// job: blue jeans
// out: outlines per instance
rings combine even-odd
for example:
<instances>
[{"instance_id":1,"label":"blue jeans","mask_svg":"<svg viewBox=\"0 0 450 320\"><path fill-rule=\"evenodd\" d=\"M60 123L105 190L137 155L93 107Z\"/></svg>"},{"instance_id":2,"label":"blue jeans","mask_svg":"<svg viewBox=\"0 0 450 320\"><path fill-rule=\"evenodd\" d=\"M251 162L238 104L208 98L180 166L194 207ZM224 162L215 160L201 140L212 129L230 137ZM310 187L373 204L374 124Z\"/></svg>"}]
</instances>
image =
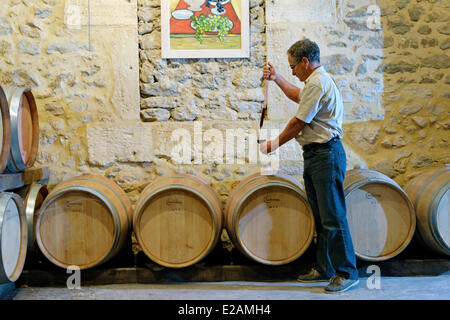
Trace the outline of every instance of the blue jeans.
<instances>
[{"instance_id":1,"label":"blue jeans","mask_svg":"<svg viewBox=\"0 0 450 320\"><path fill-rule=\"evenodd\" d=\"M335 275L340 275L352 279L358 279L358 271L356 267L356 258L347 220L344 189L343 185L346 169L346 155L341 142L337 139L333 139L325 144L311 144L303 147L304 169L303 175L307 197L313 212L317 236L317 264L323 275L330 278Z\"/></svg>"}]
</instances>

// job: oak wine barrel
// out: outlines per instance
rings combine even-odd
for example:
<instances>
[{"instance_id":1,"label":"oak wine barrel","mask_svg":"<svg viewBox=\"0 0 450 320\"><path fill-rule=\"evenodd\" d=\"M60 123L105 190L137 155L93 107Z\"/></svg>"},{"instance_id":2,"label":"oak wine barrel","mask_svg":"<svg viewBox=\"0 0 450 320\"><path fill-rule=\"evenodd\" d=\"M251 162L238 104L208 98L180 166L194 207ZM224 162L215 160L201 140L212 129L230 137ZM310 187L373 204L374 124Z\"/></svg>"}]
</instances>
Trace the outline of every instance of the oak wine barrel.
<instances>
[{"instance_id":1,"label":"oak wine barrel","mask_svg":"<svg viewBox=\"0 0 450 320\"><path fill-rule=\"evenodd\" d=\"M220 238L222 227L222 205L216 193L206 182L199 178L188 174L174 174L160 177L146 187L141 194L136 204L134 213L133 224L136 238L147 257L158 264L170 268L180 268L192 265L200 261L212 251Z\"/></svg>"},{"instance_id":2,"label":"oak wine barrel","mask_svg":"<svg viewBox=\"0 0 450 320\"><path fill-rule=\"evenodd\" d=\"M234 246L247 257L260 263L268 265L281 265L289 263L302 255L312 242L314 233L314 219L303 188L301 184L289 177L281 175L263 175L257 173L247 177L234 187L229 196L224 211L227 232Z\"/></svg>"},{"instance_id":3,"label":"oak wine barrel","mask_svg":"<svg viewBox=\"0 0 450 320\"><path fill-rule=\"evenodd\" d=\"M346 197L347 218L356 256L362 260L371 261L382 261L390 259L402 252L409 244L414 234L416 222L414 207L405 192L396 182L380 172L366 169L354 169L347 171L344 183L344 189Z\"/></svg>"},{"instance_id":4,"label":"oak wine barrel","mask_svg":"<svg viewBox=\"0 0 450 320\"><path fill-rule=\"evenodd\" d=\"M29 89L12 86L5 90L5 94L8 100L10 117L11 135L10 156L7 165L8 172L20 172L32 167L37 157L39 142L39 127L38 114L35 100L32 93Z\"/></svg>"},{"instance_id":5,"label":"oak wine barrel","mask_svg":"<svg viewBox=\"0 0 450 320\"><path fill-rule=\"evenodd\" d=\"M43 255L54 264L63 268L74 265L81 269L85 269L97 266L107 261L117 254L123 246L128 238L132 212L132 207L128 197L122 189L112 181L101 176L86 174L69 179L57 185L46 197L38 213L35 230L36 241Z\"/></svg>"},{"instance_id":6,"label":"oak wine barrel","mask_svg":"<svg viewBox=\"0 0 450 320\"><path fill-rule=\"evenodd\" d=\"M27 220L27 236L28 240L27 249L27 259L35 256L37 248L36 239L34 232L35 229L38 212L43 202L48 195L48 190L46 185L35 182L30 185L24 186L15 192L20 195L24 202L26 218Z\"/></svg>"},{"instance_id":7,"label":"oak wine barrel","mask_svg":"<svg viewBox=\"0 0 450 320\"><path fill-rule=\"evenodd\" d=\"M0 126L1 124L0 133L0 173L5 171L8 161L10 154L11 136L10 115L8 101L4 91L0 85L0 115L1 121Z\"/></svg>"},{"instance_id":8,"label":"oak wine barrel","mask_svg":"<svg viewBox=\"0 0 450 320\"><path fill-rule=\"evenodd\" d=\"M417 228L416 235L421 243L438 253L450 256L450 167L448 164L446 167L427 170L409 181L404 187L413 204L416 211L417 221Z\"/></svg>"},{"instance_id":9,"label":"oak wine barrel","mask_svg":"<svg viewBox=\"0 0 450 320\"><path fill-rule=\"evenodd\" d=\"M14 282L18 279L22 272L27 252L27 227L24 204L20 196L14 193L5 192L0 194L0 247L1 251L0 260L0 283Z\"/></svg>"}]
</instances>

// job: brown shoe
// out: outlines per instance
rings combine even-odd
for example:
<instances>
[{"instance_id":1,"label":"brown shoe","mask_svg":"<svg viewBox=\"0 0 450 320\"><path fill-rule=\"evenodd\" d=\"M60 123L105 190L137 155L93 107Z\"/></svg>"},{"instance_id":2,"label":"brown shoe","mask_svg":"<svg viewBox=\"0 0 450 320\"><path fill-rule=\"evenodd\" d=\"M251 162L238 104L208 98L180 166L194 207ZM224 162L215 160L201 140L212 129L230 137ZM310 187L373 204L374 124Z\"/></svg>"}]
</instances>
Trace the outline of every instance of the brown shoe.
<instances>
[{"instance_id":1,"label":"brown shoe","mask_svg":"<svg viewBox=\"0 0 450 320\"><path fill-rule=\"evenodd\" d=\"M359 283L359 279L347 279L337 275L333 277L332 277L329 284L325 287L325 292L330 293L338 293L346 291L351 288L355 286Z\"/></svg>"},{"instance_id":2,"label":"brown shoe","mask_svg":"<svg viewBox=\"0 0 450 320\"><path fill-rule=\"evenodd\" d=\"M329 278L326 277L321 274L316 268L312 268L308 273L299 275L297 279L297 281L305 283L321 282L325 282L329 281Z\"/></svg>"}]
</instances>

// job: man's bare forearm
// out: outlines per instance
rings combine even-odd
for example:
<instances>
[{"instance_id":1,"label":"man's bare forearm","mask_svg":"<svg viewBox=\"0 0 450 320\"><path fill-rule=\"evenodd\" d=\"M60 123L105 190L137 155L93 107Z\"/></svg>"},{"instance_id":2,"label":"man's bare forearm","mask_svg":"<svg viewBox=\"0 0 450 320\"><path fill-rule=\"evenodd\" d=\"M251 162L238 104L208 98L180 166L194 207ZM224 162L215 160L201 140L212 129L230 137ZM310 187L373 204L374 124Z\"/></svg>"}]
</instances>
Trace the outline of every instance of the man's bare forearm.
<instances>
[{"instance_id":1,"label":"man's bare forearm","mask_svg":"<svg viewBox=\"0 0 450 320\"><path fill-rule=\"evenodd\" d=\"M281 146L297 136L301 131L305 127L306 123L299 119L295 117L293 117L286 126L284 130L281 133L278 138L278 146Z\"/></svg>"},{"instance_id":2,"label":"man's bare forearm","mask_svg":"<svg viewBox=\"0 0 450 320\"><path fill-rule=\"evenodd\" d=\"M301 89L288 81L279 74L277 74L274 80L274 81L280 88L287 97L291 100L297 103L301 102L300 101L300 93Z\"/></svg>"}]
</instances>

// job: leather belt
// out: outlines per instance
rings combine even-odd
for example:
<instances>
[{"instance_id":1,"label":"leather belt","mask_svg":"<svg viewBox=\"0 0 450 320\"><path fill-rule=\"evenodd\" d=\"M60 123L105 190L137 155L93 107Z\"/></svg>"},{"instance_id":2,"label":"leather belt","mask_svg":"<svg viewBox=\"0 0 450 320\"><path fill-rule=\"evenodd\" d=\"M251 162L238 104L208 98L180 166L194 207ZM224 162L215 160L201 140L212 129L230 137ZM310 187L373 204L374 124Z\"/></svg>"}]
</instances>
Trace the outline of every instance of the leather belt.
<instances>
[{"instance_id":1,"label":"leather belt","mask_svg":"<svg viewBox=\"0 0 450 320\"><path fill-rule=\"evenodd\" d=\"M338 141L339 139L339 137L334 137L328 141L324 143L312 143L305 145L302 147L304 152L307 152L317 147L319 147L331 145Z\"/></svg>"}]
</instances>

